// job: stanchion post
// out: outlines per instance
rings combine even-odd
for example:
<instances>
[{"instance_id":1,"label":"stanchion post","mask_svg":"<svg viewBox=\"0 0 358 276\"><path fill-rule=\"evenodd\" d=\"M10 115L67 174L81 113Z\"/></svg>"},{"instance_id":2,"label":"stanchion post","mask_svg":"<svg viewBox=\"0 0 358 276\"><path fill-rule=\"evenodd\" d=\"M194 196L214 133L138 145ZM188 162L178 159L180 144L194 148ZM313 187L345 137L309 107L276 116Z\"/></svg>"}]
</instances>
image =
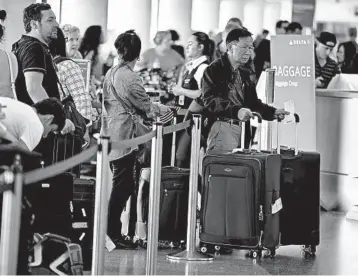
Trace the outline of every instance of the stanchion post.
<instances>
[{"instance_id":1,"label":"stanchion post","mask_svg":"<svg viewBox=\"0 0 358 276\"><path fill-rule=\"evenodd\" d=\"M174 167L175 165L175 159L176 155L175 157L176 147L176 132L173 132L172 135L172 139L171 156L171 166ZM176 125L177 123L177 116L175 116L173 120L173 124Z\"/></svg>"},{"instance_id":2,"label":"stanchion post","mask_svg":"<svg viewBox=\"0 0 358 276\"><path fill-rule=\"evenodd\" d=\"M104 275L104 267L105 249L107 229L108 209L108 176L109 174L108 169L109 137L101 134L100 138L98 142L97 163L96 174L95 204L94 217L93 242L92 261L92 275Z\"/></svg>"},{"instance_id":3,"label":"stanchion post","mask_svg":"<svg viewBox=\"0 0 358 276\"><path fill-rule=\"evenodd\" d=\"M199 161L200 149L201 127L201 115L193 115L192 139L191 150L190 176L189 185L188 215L187 237L186 244L186 250L176 254L170 254L166 257L171 260L201 261L210 261L214 259L209 255L201 253L196 250L196 211L198 194Z\"/></svg>"},{"instance_id":4,"label":"stanchion post","mask_svg":"<svg viewBox=\"0 0 358 276\"><path fill-rule=\"evenodd\" d=\"M11 172L5 177L8 181L5 182L14 183L13 190L4 191L3 198L2 221L1 227L0 256L0 275L17 275L17 267L19 243L22 200L23 178L21 160L20 155L15 155L15 162L13 168L13 173Z\"/></svg>"},{"instance_id":5,"label":"stanchion post","mask_svg":"<svg viewBox=\"0 0 358 276\"><path fill-rule=\"evenodd\" d=\"M148 225L147 253L146 266L146 275L156 275L156 267L158 247L159 218L160 198L161 176L162 158L163 136L163 124L160 122L155 122L153 128L156 132L156 136L152 139L151 158L151 166L150 187L149 202Z\"/></svg>"}]
</instances>

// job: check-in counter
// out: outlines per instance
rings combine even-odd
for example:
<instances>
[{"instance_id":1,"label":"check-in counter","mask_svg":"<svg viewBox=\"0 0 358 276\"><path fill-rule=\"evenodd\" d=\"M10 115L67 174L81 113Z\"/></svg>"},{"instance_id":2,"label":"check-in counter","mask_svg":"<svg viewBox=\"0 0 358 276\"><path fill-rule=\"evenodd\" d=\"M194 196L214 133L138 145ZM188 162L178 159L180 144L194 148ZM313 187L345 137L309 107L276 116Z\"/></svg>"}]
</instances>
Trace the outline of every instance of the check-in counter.
<instances>
[{"instance_id":1,"label":"check-in counter","mask_svg":"<svg viewBox=\"0 0 358 276\"><path fill-rule=\"evenodd\" d=\"M348 211L352 206L358 204L358 91L335 89L316 89L316 102L317 150L321 155L321 205L328 210L338 209L339 210Z\"/></svg>"}]
</instances>

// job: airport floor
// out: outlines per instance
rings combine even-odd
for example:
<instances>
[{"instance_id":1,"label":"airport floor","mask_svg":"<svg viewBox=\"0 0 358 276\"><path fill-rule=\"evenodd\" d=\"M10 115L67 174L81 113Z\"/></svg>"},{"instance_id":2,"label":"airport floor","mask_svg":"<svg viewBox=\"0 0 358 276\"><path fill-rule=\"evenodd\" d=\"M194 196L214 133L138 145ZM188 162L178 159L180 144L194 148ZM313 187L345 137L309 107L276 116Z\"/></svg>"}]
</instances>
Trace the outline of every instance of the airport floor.
<instances>
[{"instance_id":1,"label":"airport floor","mask_svg":"<svg viewBox=\"0 0 358 276\"><path fill-rule=\"evenodd\" d=\"M245 251L235 250L232 255L228 255L216 256L212 262L193 262L186 264L186 262L174 262L167 260L166 255L172 251L168 250L159 250L158 254L157 269L157 274L164 275L269 275L317 275L321 274L326 275L358 275L358 221L346 220L345 214L334 212L321 212L321 243L317 250L316 257L304 258L301 254L300 246L289 246L278 248L275 259L261 259L255 261L249 258L245 257ZM146 250L142 249L135 250L115 250L106 254L105 267L105 275L141 275L145 274Z\"/></svg>"}]
</instances>

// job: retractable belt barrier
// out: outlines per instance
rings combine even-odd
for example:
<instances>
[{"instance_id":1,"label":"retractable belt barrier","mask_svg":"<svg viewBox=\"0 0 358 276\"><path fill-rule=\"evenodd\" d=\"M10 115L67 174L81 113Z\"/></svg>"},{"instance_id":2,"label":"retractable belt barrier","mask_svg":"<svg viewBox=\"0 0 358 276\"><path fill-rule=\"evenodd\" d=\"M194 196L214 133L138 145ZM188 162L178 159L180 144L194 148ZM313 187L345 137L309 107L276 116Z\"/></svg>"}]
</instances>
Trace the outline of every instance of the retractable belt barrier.
<instances>
[{"instance_id":1,"label":"retractable belt barrier","mask_svg":"<svg viewBox=\"0 0 358 276\"><path fill-rule=\"evenodd\" d=\"M50 166L23 173L21 163L21 154L16 154L14 165L3 172L0 176L0 193L4 193L1 230L0 253L0 275L16 275L20 226L22 190L23 185L30 185L60 174L88 160L97 152L97 163L95 201L94 226L92 270L92 275L104 275L104 254L106 239L108 203L108 155L111 148L135 147L152 140L150 199L148 221L150 226L148 230L148 244L146 274L151 275L156 274L156 266L158 239L161 169L163 135L183 130L193 125L192 135L199 136L191 138L196 141L192 148L195 160L192 159L191 174L198 174L198 155L196 151L200 138L200 116L194 115L193 122L189 120L176 125L164 127L161 122L156 122L153 126L153 130L145 135L128 140L117 142L110 145L109 137L104 134L101 135L98 144L72 157ZM194 213L196 209L196 198L191 195L189 201L190 213ZM193 249L192 237L195 236L195 227L188 225L188 237L191 237L190 248ZM197 175L191 175L189 183L195 182L197 188ZM192 214L189 219L193 220ZM189 234L189 230L194 233ZM195 193L191 190L190 194ZM195 129L199 129L199 133Z\"/></svg>"}]
</instances>

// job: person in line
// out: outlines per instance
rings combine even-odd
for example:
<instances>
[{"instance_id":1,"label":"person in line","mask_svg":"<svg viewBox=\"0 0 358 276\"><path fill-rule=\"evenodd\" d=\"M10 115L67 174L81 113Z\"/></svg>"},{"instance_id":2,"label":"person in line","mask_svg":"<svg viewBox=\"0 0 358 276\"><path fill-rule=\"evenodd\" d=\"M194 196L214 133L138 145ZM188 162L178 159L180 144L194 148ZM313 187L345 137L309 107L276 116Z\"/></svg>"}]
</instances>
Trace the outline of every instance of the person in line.
<instances>
[{"instance_id":1,"label":"person in line","mask_svg":"<svg viewBox=\"0 0 358 276\"><path fill-rule=\"evenodd\" d=\"M279 20L278 22L277 20L275 31L277 36L278 35L282 35L287 33L286 28L288 27L289 23L287 20Z\"/></svg>"},{"instance_id":2,"label":"person in line","mask_svg":"<svg viewBox=\"0 0 358 276\"><path fill-rule=\"evenodd\" d=\"M252 111L260 113L264 119L271 120L278 118L282 119L287 113L286 111L269 106L263 103L257 96L255 85L250 79L249 73L241 68L240 65L246 64L252 55L253 47L253 42L252 35L247 29L234 29L226 37L227 51L221 58L215 61L206 68L202 80L202 95L200 101L204 108L203 113L207 116L216 119L210 129L207 142L207 152L215 151L222 152L231 151L235 148L240 147L241 127L240 121L247 121L253 117Z\"/></svg>"},{"instance_id":3,"label":"person in line","mask_svg":"<svg viewBox=\"0 0 358 276\"><path fill-rule=\"evenodd\" d=\"M61 29L58 27L57 35L57 39L53 39L50 43L49 47L52 55L57 66L57 72L59 83L58 83L61 96L62 99L66 96L71 95L75 104L76 108L83 117L90 121L92 120L92 107L91 98L88 91L86 91L84 79L82 75L81 69L78 64L71 59L66 57L66 42L65 37Z\"/></svg>"},{"instance_id":4,"label":"person in line","mask_svg":"<svg viewBox=\"0 0 358 276\"><path fill-rule=\"evenodd\" d=\"M348 29L349 41L347 41L347 44L351 44L356 50L357 55L358 53L358 45L356 41L357 39L357 28L355 27L353 27Z\"/></svg>"},{"instance_id":5,"label":"person in line","mask_svg":"<svg viewBox=\"0 0 358 276\"><path fill-rule=\"evenodd\" d=\"M60 99L60 96L57 84L57 76L48 45L52 40L57 38L57 31L58 25L55 14L51 9L51 6L45 3L35 3L25 8L23 18L24 26L26 33L13 46L13 50L17 58L19 71L15 83L17 96L18 100L31 106L35 103L51 97ZM66 124L62 131L63 134L71 132L75 130L73 123L66 118Z\"/></svg>"},{"instance_id":6,"label":"person in line","mask_svg":"<svg viewBox=\"0 0 358 276\"><path fill-rule=\"evenodd\" d=\"M292 22L287 26L286 31L286 33L289 34L301 35L302 33L303 28L301 24L297 22Z\"/></svg>"},{"instance_id":7,"label":"person in line","mask_svg":"<svg viewBox=\"0 0 358 276\"><path fill-rule=\"evenodd\" d=\"M338 65L342 73L347 74L358 74L358 55L357 55L355 46L352 43L347 42L339 44L337 53L337 57Z\"/></svg>"},{"instance_id":8,"label":"person in line","mask_svg":"<svg viewBox=\"0 0 358 276\"><path fill-rule=\"evenodd\" d=\"M102 63L99 56L99 51L100 45L105 42L105 38L103 32L102 27L98 25L94 25L87 28L85 32L80 45L79 50L83 58L91 61L91 76L93 76L93 82L98 84L102 78Z\"/></svg>"},{"instance_id":9,"label":"person in line","mask_svg":"<svg viewBox=\"0 0 358 276\"><path fill-rule=\"evenodd\" d=\"M133 70L139 57L141 49L141 41L138 35L133 31L128 31L119 35L114 45L117 50L119 58L118 65L109 70L105 78L103 91L104 107L104 119L108 121L108 133L111 138L111 141L116 142L133 138L135 131L135 119L155 121L156 117L163 113L170 111L169 107L152 103L143 86L140 77ZM113 186L109 202L108 221L108 235L114 242L117 248L135 248L137 245L131 240L126 240L121 234L122 225L120 220L120 216L124 208L129 197L135 188L134 173L134 168L136 160L137 147L129 147L120 149L112 149L109 155L110 165L113 175L112 181Z\"/></svg>"},{"instance_id":10,"label":"person in line","mask_svg":"<svg viewBox=\"0 0 358 276\"><path fill-rule=\"evenodd\" d=\"M337 40L335 35L329 32L322 32L318 38L317 36L317 41L315 49L315 86L318 88L327 88L329 83L336 74L340 74L340 70L338 64L328 56L336 45Z\"/></svg>"},{"instance_id":11,"label":"person in line","mask_svg":"<svg viewBox=\"0 0 358 276\"><path fill-rule=\"evenodd\" d=\"M138 70L144 69L145 68L150 69L154 68L158 69L162 69L164 71L168 71L180 67L184 64L184 58L174 50L171 47L172 43L172 39L170 31L158 31L154 39L155 48L149 49L142 54L138 62L137 66Z\"/></svg>"},{"instance_id":12,"label":"person in line","mask_svg":"<svg viewBox=\"0 0 358 276\"><path fill-rule=\"evenodd\" d=\"M263 39L267 39L268 34L269 36L269 31L265 29L261 32L263 33L258 35L257 36L253 43L254 47L254 49L258 49L257 48L260 44Z\"/></svg>"},{"instance_id":13,"label":"person in line","mask_svg":"<svg viewBox=\"0 0 358 276\"><path fill-rule=\"evenodd\" d=\"M11 73L15 78L17 75L18 70L17 61L15 55L11 52L6 51L0 48L0 67L2 70L0 76L0 97L4 97L15 98L15 96L11 86ZM4 22L7 14L5 10L1 10L0 13L0 43L2 42L5 32ZM12 73L11 71L10 73L10 66L8 58L9 55L11 61L12 67Z\"/></svg>"},{"instance_id":14,"label":"person in line","mask_svg":"<svg viewBox=\"0 0 358 276\"><path fill-rule=\"evenodd\" d=\"M81 54L78 49L79 49L80 33L80 29L77 27L69 24L65 24L64 26L63 24L62 30L66 40L66 56L72 59L83 59L82 55Z\"/></svg>"},{"instance_id":15,"label":"person in line","mask_svg":"<svg viewBox=\"0 0 358 276\"><path fill-rule=\"evenodd\" d=\"M182 102L183 109L188 109L194 99L198 98L201 94L201 81L205 70L211 61L215 45L213 41L208 36L208 35L202 32L195 32L189 37L186 49L186 56L189 61L187 63L184 68L185 72L181 78L179 83L172 89L172 93L177 96L179 96L179 103ZM176 154L177 167L189 167L190 153L190 137L187 131L184 131L180 137ZM181 96L183 100L180 100Z\"/></svg>"},{"instance_id":16,"label":"person in line","mask_svg":"<svg viewBox=\"0 0 358 276\"><path fill-rule=\"evenodd\" d=\"M65 125L65 115L62 103L57 98L48 98L38 102L32 106L23 103L10 98L0 97L0 103L6 107L1 112L6 116L0 121L3 127L3 131L8 133L8 134L16 139L16 141L11 141L16 145L28 151L33 151L37 146L43 137L47 137L49 133L61 131Z\"/></svg>"}]
</instances>

